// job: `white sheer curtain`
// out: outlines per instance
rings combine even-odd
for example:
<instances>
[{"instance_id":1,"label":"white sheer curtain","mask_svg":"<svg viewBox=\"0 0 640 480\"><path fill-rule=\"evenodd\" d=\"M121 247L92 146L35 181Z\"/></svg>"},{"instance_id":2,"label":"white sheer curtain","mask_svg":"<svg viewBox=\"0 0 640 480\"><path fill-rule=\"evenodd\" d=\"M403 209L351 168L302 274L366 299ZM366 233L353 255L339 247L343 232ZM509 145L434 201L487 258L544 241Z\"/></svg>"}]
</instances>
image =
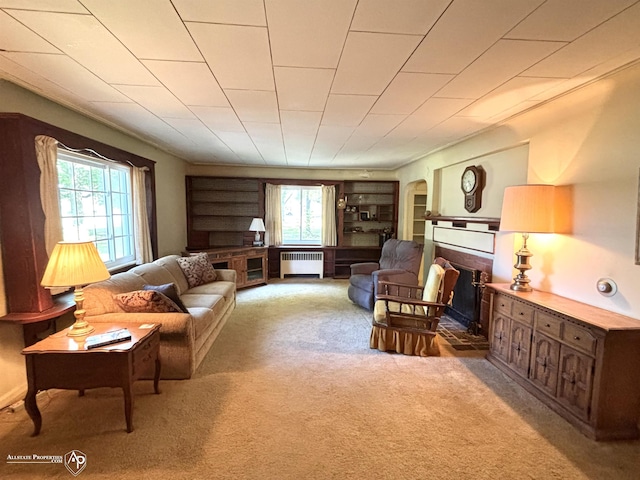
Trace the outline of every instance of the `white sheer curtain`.
<instances>
[{"instance_id":1,"label":"white sheer curtain","mask_svg":"<svg viewBox=\"0 0 640 480\"><path fill-rule=\"evenodd\" d=\"M336 205L335 194L335 186L331 185L331 186L322 185L322 246L333 246L337 245L336 219L335 212Z\"/></svg>"},{"instance_id":2,"label":"white sheer curtain","mask_svg":"<svg viewBox=\"0 0 640 480\"><path fill-rule=\"evenodd\" d=\"M57 140L48 136L38 135L35 140L35 146L38 165L41 173L40 178L40 194L41 202L45 218L45 229L44 234L46 251L49 256L56 244L63 239L62 223L60 213L58 193L57 154Z\"/></svg>"},{"instance_id":3,"label":"white sheer curtain","mask_svg":"<svg viewBox=\"0 0 640 480\"><path fill-rule=\"evenodd\" d=\"M145 183L145 173L148 169L145 167L132 167L133 200L134 236L136 264L144 264L152 261L153 257L149 224L147 212L146 192Z\"/></svg>"},{"instance_id":4,"label":"white sheer curtain","mask_svg":"<svg viewBox=\"0 0 640 480\"><path fill-rule=\"evenodd\" d=\"M273 245L275 246L282 245L282 227L281 204L281 185L266 184L265 189L265 245Z\"/></svg>"}]
</instances>

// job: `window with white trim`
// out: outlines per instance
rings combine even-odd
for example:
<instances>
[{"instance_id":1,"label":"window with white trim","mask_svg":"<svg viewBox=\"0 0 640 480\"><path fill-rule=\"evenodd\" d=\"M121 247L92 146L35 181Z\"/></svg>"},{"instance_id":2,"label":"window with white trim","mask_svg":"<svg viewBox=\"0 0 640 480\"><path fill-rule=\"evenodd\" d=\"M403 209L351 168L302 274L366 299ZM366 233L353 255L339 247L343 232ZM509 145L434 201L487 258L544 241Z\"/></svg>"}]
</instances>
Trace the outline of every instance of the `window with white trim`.
<instances>
[{"instance_id":1,"label":"window with white trim","mask_svg":"<svg viewBox=\"0 0 640 480\"><path fill-rule=\"evenodd\" d=\"M73 152L64 151L59 148L57 157L58 189L64 241L93 241L108 269L135 262L131 172L130 167L113 162L104 161Z\"/></svg>"},{"instance_id":2,"label":"window with white trim","mask_svg":"<svg viewBox=\"0 0 640 480\"><path fill-rule=\"evenodd\" d=\"M299 244L320 245L322 237L322 190L320 186L306 186L282 185L281 192L282 232L283 244Z\"/></svg>"}]
</instances>

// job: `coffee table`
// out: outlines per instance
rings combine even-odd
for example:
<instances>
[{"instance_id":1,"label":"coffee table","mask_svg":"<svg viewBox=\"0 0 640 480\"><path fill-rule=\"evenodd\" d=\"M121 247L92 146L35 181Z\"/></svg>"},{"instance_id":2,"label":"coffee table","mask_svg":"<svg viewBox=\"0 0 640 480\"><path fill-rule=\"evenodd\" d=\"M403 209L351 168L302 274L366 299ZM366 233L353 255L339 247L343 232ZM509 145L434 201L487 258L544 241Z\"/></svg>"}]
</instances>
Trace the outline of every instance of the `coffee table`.
<instances>
[{"instance_id":1,"label":"coffee table","mask_svg":"<svg viewBox=\"0 0 640 480\"><path fill-rule=\"evenodd\" d=\"M83 396L86 389L105 387L119 387L123 389L127 432L133 431L132 416L133 399L132 394L133 382L153 372L154 392L159 395L159 381L161 366L159 354L160 335L160 324L93 324L95 330L90 336L123 328L127 328L131 334L131 340L88 350L84 346L85 337L71 337L66 335L68 329L63 330L21 350L26 359L28 389L25 399L25 408L34 424L33 436L37 436L41 431L42 419L37 406L36 395L38 391L52 388L76 390ZM151 370L155 363L155 373Z\"/></svg>"}]
</instances>

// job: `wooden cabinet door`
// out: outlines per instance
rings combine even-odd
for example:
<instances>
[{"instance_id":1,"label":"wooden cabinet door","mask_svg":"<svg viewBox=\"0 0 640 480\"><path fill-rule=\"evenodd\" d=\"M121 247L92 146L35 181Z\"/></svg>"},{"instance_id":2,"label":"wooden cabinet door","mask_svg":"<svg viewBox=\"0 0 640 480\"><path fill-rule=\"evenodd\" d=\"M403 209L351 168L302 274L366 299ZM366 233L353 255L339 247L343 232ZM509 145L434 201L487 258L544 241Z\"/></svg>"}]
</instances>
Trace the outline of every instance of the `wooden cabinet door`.
<instances>
[{"instance_id":1,"label":"wooden cabinet door","mask_svg":"<svg viewBox=\"0 0 640 480\"><path fill-rule=\"evenodd\" d=\"M245 286L247 280L246 277L246 256L242 255L238 255L231 258L230 263L230 268L236 271L237 275L236 284L238 288Z\"/></svg>"},{"instance_id":2,"label":"wooden cabinet door","mask_svg":"<svg viewBox=\"0 0 640 480\"><path fill-rule=\"evenodd\" d=\"M513 369L525 377L528 377L531 344L531 327L514 320L511 321L511 330L509 346L509 354L508 363Z\"/></svg>"},{"instance_id":3,"label":"wooden cabinet door","mask_svg":"<svg viewBox=\"0 0 640 480\"><path fill-rule=\"evenodd\" d=\"M490 350L493 355L507 363L508 358L510 331L510 319L507 317L496 312L495 311L491 327L490 340Z\"/></svg>"},{"instance_id":4,"label":"wooden cabinet door","mask_svg":"<svg viewBox=\"0 0 640 480\"><path fill-rule=\"evenodd\" d=\"M560 343L538 332L533 335L530 371L530 378L533 383L546 392L555 397L556 396L558 379L558 366L560 350Z\"/></svg>"},{"instance_id":5,"label":"wooden cabinet door","mask_svg":"<svg viewBox=\"0 0 640 480\"><path fill-rule=\"evenodd\" d=\"M588 420L590 411L589 407L591 398L593 381L594 359L567 346L562 345L560 349L559 381L557 398L559 402L579 417Z\"/></svg>"}]
</instances>

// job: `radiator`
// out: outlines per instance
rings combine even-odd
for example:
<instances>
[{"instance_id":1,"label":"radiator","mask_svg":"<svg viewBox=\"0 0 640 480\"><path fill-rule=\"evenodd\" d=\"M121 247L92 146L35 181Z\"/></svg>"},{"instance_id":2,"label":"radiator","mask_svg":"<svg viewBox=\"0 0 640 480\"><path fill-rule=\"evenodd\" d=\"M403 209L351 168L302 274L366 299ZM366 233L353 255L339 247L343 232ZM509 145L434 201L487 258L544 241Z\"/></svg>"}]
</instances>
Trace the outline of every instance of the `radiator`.
<instances>
[{"instance_id":1,"label":"radiator","mask_svg":"<svg viewBox=\"0 0 640 480\"><path fill-rule=\"evenodd\" d=\"M323 252L281 252L280 257L280 278L285 278L286 274L300 275L303 274L317 274L319 278L323 278L323 269L324 265L323 258Z\"/></svg>"}]
</instances>

